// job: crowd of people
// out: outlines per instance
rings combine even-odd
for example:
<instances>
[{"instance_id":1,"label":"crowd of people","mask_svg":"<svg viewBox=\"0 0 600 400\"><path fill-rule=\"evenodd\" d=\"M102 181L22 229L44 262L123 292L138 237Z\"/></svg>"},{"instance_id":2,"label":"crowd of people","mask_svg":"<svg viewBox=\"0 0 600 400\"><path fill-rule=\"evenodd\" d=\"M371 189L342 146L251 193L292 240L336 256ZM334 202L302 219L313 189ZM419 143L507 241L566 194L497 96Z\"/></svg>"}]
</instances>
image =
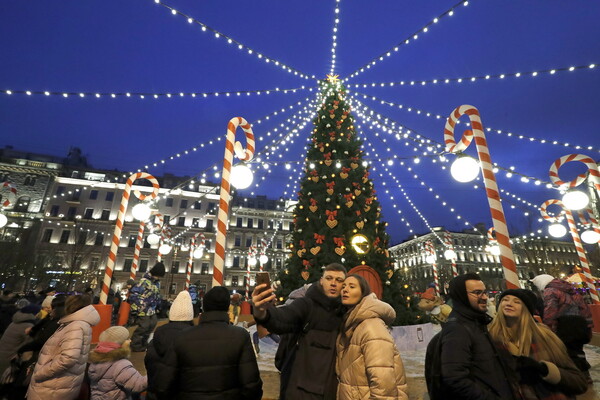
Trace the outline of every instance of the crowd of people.
<instances>
[{"instance_id":1,"label":"crowd of people","mask_svg":"<svg viewBox=\"0 0 600 400\"><path fill-rule=\"evenodd\" d=\"M170 306L167 323L156 328L161 299L160 280L165 274L164 264L158 263L137 282L130 282L126 300L131 306L130 330L122 326L112 326L100 333L98 345L91 345L92 329L101 320L89 294L58 295L51 287L38 301L16 300L8 290L0 296L0 317L10 313L11 322L4 325L0 342L0 398L37 400L48 399L139 399L142 392L146 399L262 399L263 391L256 355L258 349L245 328L236 324L240 315L239 296L233 297L226 287L214 287L204 295L198 324L193 323L199 311L189 290L180 292ZM526 400L535 399L596 399L583 347L591 338L591 314L581 297L558 279L547 276L533 280L539 295L527 289L508 289L497 297L497 309L492 318L488 312L488 291L477 274L467 273L451 280L447 293L453 309L428 347L424 370L430 399ZM408 399L408 388L402 359L389 329L397 314L390 305L378 299L362 276L349 274L340 263L324 266L320 279L293 292L287 304L277 305L273 288L265 284L257 285L252 294L253 316L260 329L280 341L274 363L280 371L280 399ZM129 359L132 351L145 352L144 362L147 374L142 376Z\"/></svg>"}]
</instances>

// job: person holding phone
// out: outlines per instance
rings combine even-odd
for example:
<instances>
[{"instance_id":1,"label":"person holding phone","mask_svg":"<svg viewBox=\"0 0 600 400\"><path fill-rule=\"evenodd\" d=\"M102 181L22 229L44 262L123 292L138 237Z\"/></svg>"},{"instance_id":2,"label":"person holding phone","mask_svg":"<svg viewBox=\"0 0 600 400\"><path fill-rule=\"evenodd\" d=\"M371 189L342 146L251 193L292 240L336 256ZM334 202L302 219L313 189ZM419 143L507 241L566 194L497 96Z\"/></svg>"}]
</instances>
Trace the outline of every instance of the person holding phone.
<instances>
[{"instance_id":1,"label":"person holding phone","mask_svg":"<svg viewBox=\"0 0 600 400\"><path fill-rule=\"evenodd\" d=\"M305 296L295 300L291 304L278 307L273 306L275 295L269 283L258 283L252 294L254 320L273 333L294 335L297 344L285 362L281 372L280 399L288 400L303 399L336 400L337 380L335 372L336 340L342 321L343 311L340 300L341 289L346 275L346 269L340 264L333 263L324 267L322 277L307 290ZM257 281L265 278L257 276Z\"/></svg>"}]
</instances>

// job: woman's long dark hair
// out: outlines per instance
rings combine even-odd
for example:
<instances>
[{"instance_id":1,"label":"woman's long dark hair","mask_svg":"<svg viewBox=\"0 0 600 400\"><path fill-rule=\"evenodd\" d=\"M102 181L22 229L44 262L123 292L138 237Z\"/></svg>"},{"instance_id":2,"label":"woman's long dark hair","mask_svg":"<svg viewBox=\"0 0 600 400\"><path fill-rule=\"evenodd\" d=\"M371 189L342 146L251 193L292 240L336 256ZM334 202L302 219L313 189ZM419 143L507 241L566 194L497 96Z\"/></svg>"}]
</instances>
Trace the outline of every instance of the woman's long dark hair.
<instances>
[{"instance_id":1,"label":"woman's long dark hair","mask_svg":"<svg viewBox=\"0 0 600 400\"><path fill-rule=\"evenodd\" d=\"M370 285L369 284L365 278L357 274L351 274L346 276L346 279L350 277L356 278L358 282L361 290L361 298L363 298L371 293Z\"/></svg>"}]
</instances>

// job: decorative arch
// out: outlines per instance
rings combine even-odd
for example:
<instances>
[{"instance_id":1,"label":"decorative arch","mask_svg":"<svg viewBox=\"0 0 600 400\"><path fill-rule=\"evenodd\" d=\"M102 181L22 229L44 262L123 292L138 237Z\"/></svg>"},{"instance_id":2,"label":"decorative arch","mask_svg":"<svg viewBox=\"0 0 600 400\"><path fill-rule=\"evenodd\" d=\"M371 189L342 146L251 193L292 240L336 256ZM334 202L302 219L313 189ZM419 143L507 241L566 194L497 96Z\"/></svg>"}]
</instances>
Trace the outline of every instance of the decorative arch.
<instances>
[{"instance_id":1,"label":"decorative arch","mask_svg":"<svg viewBox=\"0 0 600 400\"><path fill-rule=\"evenodd\" d=\"M356 274L362 276L368 282L372 292L376 294L379 299L382 299L383 288L381 279L377 271L370 267L366 265L360 265L351 269L347 274Z\"/></svg>"}]
</instances>

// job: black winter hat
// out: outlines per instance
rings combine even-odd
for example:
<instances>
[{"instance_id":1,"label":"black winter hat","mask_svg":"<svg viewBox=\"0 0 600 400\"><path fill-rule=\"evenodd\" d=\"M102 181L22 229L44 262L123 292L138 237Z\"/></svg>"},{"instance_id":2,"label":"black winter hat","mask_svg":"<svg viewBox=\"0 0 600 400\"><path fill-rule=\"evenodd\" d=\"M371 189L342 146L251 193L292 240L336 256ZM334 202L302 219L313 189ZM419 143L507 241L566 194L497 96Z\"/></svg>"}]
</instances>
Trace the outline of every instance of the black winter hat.
<instances>
[{"instance_id":1,"label":"black winter hat","mask_svg":"<svg viewBox=\"0 0 600 400\"><path fill-rule=\"evenodd\" d=\"M163 263L162 262L158 262L150 269L149 273L151 276L160 277L164 277L165 275L165 267Z\"/></svg>"},{"instance_id":2,"label":"black winter hat","mask_svg":"<svg viewBox=\"0 0 600 400\"><path fill-rule=\"evenodd\" d=\"M478 274L474 273L465 273L467 274L460 275L452 279L449 284L449 295L451 299L460 303L466 306L470 307L468 296L466 289L466 280L477 280L482 281Z\"/></svg>"},{"instance_id":3,"label":"black winter hat","mask_svg":"<svg viewBox=\"0 0 600 400\"><path fill-rule=\"evenodd\" d=\"M230 293L228 289L222 286L216 286L211 289L204 295L203 302L203 308L204 312L213 311L228 311L230 303Z\"/></svg>"},{"instance_id":4,"label":"black winter hat","mask_svg":"<svg viewBox=\"0 0 600 400\"><path fill-rule=\"evenodd\" d=\"M537 298L535 294L531 291L526 289L508 289L501 293L498 300L498 306L501 302L503 297L507 295L511 295L516 297L520 299L527 308L531 315L537 314L536 311L536 306Z\"/></svg>"}]
</instances>

